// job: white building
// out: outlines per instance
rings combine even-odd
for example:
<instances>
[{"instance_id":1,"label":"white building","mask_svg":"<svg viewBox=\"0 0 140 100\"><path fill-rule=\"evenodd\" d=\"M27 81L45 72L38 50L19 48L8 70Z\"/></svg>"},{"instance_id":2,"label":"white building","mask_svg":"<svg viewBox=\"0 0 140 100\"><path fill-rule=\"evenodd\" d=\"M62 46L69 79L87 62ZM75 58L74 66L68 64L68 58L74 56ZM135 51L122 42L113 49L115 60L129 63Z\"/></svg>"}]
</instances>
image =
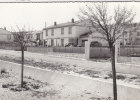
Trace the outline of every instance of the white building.
<instances>
[{"instance_id":1,"label":"white building","mask_svg":"<svg viewBox=\"0 0 140 100\"><path fill-rule=\"evenodd\" d=\"M80 43L79 39L80 35L81 35L89 31L89 29L83 25L82 25L80 21L74 21L74 19L72 19L71 22L64 23L60 24L58 24L55 22L54 21L54 25L48 27L43 29L43 41L44 39L46 43L44 43L48 46L65 46L70 43L72 43L76 45L79 45Z\"/></svg>"}]
</instances>

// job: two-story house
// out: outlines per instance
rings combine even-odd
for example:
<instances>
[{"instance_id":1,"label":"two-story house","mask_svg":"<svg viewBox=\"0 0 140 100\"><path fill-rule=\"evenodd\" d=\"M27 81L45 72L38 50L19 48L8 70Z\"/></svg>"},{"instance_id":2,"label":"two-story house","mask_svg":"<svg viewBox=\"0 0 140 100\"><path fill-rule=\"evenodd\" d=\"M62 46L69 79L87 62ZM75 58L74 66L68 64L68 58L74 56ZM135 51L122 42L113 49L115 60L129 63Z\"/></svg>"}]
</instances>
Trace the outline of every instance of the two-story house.
<instances>
[{"instance_id":1,"label":"two-story house","mask_svg":"<svg viewBox=\"0 0 140 100\"><path fill-rule=\"evenodd\" d=\"M72 43L76 45L80 44L79 43L79 37L80 35L85 33L89 31L89 29L83 25L82 25L80 21L74 21L74 19L72 19L71 22L64 23L58 24L55 22L54 21L54 25L48 27L43 29L43 40L45 40L45 44L48 46L65 46L70 43Z\"/></svg>"}]
</instances>

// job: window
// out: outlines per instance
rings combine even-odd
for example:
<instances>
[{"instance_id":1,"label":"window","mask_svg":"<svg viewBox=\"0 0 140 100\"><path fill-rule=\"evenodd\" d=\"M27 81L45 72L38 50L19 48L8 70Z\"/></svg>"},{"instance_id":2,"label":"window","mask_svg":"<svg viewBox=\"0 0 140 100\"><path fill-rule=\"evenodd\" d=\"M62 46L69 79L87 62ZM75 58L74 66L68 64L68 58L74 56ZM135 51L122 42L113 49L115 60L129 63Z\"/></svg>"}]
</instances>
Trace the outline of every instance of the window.
<instances>
[{"instance_id":1,"label":"window","mask_svg":"<svg viewBox=\"0 0 140 100\"><path fill-rule=\"evenodd\" d=\"M69 34L72 34L72 27L69 27Z\"/></svg>"},{"instance_id":2,"label":"window","mask_svg":"<svg viewBox=\"0 0 140 100\"><path fill-rule=\"evenodd\" d=\"M140 32L137 32L137 36L140 36Z\"/></svg>"},{"instance_id":3,"label":"window","mask_svg":"<svg viewBox=\"0 0 140 100\"><path fill-rule=\"evenodd\" d=\"M53 37L54 33L54 29L51 30L51 34Z\"/></svg>"},{"instance_id":4,"label":"window","mask_svg":"<svg viewBox=\"0 0 140 100\"><path fill-rule=\"evenodd\" d=\"M64 46L64 39L61 39L61 46Z\"/></svg>"},{"instance_id":5,"label":"window","mask_svg":"<svg viewBox=\"0 0 140 100\"><path fill-rule=\"evenodd\" d=\"M46 36L48 36L48 30L46 30Z\"/></svg>"},{"instance_id":6,"label":"window","mask_svg":"<svg viewBox=\"0 0 140 100\"><path fill-rule=\"evenodd\" d=\"M54 41L55 40L51 39L51 46L54 46Z\"/></svg>"},{"instance_id":7,"label":"window","mask_svg":"<svg viewBox=\"0 0 140 100\"><path fill-rule=\"evenodd\" d=\"M74 41L74 39L69 39L69 43L73 43Z\"/></svg>"},{"instance_id":8,"label":"window","mask_svg":"<svg viewBox=\"0 0 140 100\"><path fill-rule=\"evenodd\" d=\"M61 28L61 33L63 36L64 32L64 28Z\"/></svg>"}]
</instances>

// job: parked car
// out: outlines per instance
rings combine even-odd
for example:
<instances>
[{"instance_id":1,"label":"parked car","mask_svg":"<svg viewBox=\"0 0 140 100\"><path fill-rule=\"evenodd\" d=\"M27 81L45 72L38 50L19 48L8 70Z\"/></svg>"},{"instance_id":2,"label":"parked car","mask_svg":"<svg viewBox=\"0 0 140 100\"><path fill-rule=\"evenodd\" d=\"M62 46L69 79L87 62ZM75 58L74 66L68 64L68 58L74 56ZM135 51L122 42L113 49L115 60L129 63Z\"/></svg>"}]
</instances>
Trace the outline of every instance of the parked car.
<instances>
[{"instance_id":1,"label":"parked car","mask_svg":"<svg viewBox=\"0 0 140 100\"><path fill-rule=\"evenodd\" d=\"M66 47L76 47L77 45L73 43L68 43L68 44L64 46Z\"/></svg>"},{"instance_id":2,"label":"parked car","mask_svg":"<svg viewBox=\"0 0 140 100\"><path fill-rule=\"evenodd\" d=\"M92 42L91 41L90 47L101 47L102 45L102 44L96 41Z\"/></svg>"}]
</instances>

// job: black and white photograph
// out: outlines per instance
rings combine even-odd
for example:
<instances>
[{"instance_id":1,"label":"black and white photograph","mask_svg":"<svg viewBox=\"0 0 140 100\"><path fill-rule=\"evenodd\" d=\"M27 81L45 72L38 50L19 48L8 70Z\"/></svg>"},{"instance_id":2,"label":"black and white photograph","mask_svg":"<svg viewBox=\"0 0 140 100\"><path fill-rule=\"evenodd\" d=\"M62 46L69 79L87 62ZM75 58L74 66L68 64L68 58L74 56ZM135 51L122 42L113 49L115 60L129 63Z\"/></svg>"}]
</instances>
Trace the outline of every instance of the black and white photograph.
<instances>
[{"instance_id":1,"label":"black and white photograph","mask_svg":"<svg viewBox=\"0 0 140 100\"><path fill-rule=\"evenodd\" d=\"M103 0L88 0L90 1L82 0L72 1L57 0L53 1L47 0L0 0L0 100L140 100L140 2L137 0L119 1Z\"/></svg>"}]
</instances>

